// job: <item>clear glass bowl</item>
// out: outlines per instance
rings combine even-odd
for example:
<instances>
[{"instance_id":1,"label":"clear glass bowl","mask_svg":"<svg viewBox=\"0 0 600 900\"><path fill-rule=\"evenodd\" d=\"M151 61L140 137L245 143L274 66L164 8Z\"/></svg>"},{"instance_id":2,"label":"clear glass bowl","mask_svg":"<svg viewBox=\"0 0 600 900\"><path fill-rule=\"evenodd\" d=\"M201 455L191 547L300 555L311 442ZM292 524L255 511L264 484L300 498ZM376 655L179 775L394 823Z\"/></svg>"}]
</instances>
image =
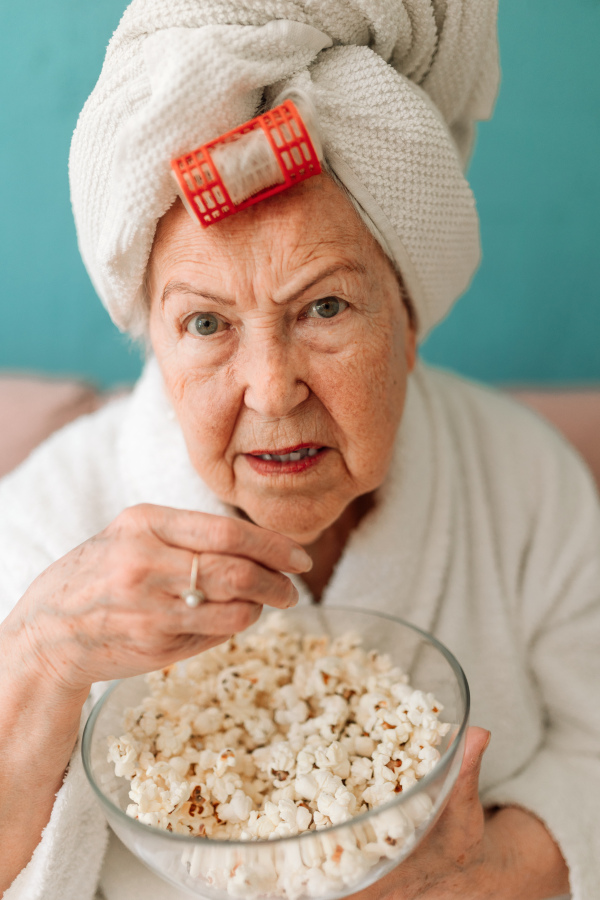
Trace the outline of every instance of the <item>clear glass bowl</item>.
<instances>
[{"instance_id":1,"label":"clear glass bowl","mask_svg":"<svg viewBox=\"0 0 600 900\"><path fill-rule=\"evenodd\" d=\"M123 710L138 705L149 690L143 676L116 682L93 708L84 731L82 749L84 767L89 780L103 806L110 826L130 851L167 882L193 895L215 900L270 898L274 900L303 900L308 897L334 900L363 889L388 873L412 852L440 816L460 769L469 712L469 689L464 673L453 655L432 636L401 620L386 615L342 607L301 606L286 612L286 625L305 633L326 633L333 638L352 630L362 634L364 648L386 653L408 676L412 687L433 693L444 708L440 718L452 727L440 746L441 758L429 774L388 803L372 809L340 825L274 840L228 841L175 834L143 824L127 816L129 780L115 776L113 763L107 762L108 735L123 733ZM364 853L365 842L376 848Z\"/></svg>"}]
</instances>

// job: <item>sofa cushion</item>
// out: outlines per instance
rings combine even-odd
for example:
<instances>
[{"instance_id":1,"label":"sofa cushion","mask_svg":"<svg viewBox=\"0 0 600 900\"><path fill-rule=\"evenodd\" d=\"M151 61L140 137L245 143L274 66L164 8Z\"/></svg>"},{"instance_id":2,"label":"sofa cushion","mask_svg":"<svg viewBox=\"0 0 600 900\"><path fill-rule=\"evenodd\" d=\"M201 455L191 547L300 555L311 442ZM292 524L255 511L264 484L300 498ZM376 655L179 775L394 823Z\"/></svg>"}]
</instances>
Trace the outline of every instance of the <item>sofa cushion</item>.
<instances>
[{"instance_id":1,"label":"sofa cushion","mask_svg":"<svg viewBox=\"0 0 600 900\"><path fill-rule=\"evenodd\" d=\"M536 391L528 390L512 391L514 397L531 408L551 423L570 441L583 457L595 478L597 484L600 488L600 390L589 389L580 391L566 390L558 391L540 390Z\"/></svg>"},{"instance_id":2,"label":"sofa cushion","mask_svg":"<svg viewBox=\"0 0 600 900\"><path fill-rule=\"evenodd\" d=\"M0 476L9 471L25 458L34 448L53 432L80 415L94 411L102 404L103 398L92 386L74 380L57 380L32 376L2 375L0 379Z\"/></svg>"}]
</instances>

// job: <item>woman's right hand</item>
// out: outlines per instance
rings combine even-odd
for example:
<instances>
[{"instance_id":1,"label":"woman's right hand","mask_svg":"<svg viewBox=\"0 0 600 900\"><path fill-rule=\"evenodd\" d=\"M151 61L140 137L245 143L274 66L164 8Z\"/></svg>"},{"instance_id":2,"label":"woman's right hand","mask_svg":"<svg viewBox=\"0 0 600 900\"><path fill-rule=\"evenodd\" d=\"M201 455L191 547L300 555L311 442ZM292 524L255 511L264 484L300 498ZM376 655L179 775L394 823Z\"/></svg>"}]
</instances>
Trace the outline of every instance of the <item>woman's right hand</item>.
<instances>
[{"instance_id":1,"label":"woman's right hand","mask_svg":"<svg viewBox=\"0 0 600 900\"><path fill-rule=\"evenodd\" d=\"M81 694L94 682L126 677L158 669L209 648L256 622L264 605L286 608L297 603L298 594L290 579L281 572L300 573L311 569L310 557L293 540L242 520L142 504L125 510L103 532L94 536L51 565L34 581L2 627L4 632L21 639L20 659L68 693ZM198 586L209 599L191 610L180 597L189 586L193 555L199 554Z\"/></svg>"},{"instance_id":2,"label":"woman's right hand","mask_svg":"<svg viewBox=\"0 0 600 900\"><path fill-rule=\"evenodd\" d=\"M30 859L49 817L77 738L81 712L91 684L155 670L213 646L256 621L264 604L285 609L297 602L297 590L282 572L301 573L311 568L310 557L290 539L240 520L149 505L128 508L109 526L51 565L35 580L0 627L0 751L3 761L0 783L0 896ZM199 554L198 585L210 599L193 610L187 607L180 594L189 587L193 556Z\"/></svg>"}]
</instances>

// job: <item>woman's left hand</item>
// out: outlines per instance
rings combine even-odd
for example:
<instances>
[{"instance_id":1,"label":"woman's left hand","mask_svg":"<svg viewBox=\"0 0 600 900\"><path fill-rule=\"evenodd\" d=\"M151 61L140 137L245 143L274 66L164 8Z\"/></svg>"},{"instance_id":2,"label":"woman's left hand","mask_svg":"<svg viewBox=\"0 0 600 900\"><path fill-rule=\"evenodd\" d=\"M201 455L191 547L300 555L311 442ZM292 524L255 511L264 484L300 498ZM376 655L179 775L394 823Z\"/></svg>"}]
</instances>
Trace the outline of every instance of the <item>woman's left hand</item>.
<instances>
[{"instance_id":1,"label":"woman's left hand","mask_svg":"<svg viewBox=\"0 0 600 900\"><path fill-rule=\"evenodd\" d=\"M557 846L543 824L534 816L520 809L509 807L492 812L485 811L479 798L479 775L482 759L490 739L490 733L482 728L472 727L468 729L463 763L454 789L440 820L413 854L388 875L362 892L352 895L352 900L541 900L568 892L568 870Z\"/></svg>"}]
</instances>

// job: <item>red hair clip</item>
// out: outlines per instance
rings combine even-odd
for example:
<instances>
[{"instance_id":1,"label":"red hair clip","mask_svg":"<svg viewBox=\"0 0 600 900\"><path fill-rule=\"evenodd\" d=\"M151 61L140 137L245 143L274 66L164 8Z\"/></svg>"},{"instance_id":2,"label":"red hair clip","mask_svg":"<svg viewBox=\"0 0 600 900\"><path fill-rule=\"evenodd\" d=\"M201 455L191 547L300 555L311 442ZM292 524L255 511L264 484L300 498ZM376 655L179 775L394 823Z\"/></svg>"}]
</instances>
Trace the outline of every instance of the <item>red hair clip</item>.
<instances>
[{"instance_id":1,"label":"red hair clip","mask_svg":"<svg viewBox=\"0 0 600 900\"><path fill-rule=\"evenodd\" d=\"M281 104L194 150L170 161L184 203L193 217L206 227L251 205L276 194L321 172L320 161L308 127L293 101L288 99Z\"/></svg>"}]
</instances>

